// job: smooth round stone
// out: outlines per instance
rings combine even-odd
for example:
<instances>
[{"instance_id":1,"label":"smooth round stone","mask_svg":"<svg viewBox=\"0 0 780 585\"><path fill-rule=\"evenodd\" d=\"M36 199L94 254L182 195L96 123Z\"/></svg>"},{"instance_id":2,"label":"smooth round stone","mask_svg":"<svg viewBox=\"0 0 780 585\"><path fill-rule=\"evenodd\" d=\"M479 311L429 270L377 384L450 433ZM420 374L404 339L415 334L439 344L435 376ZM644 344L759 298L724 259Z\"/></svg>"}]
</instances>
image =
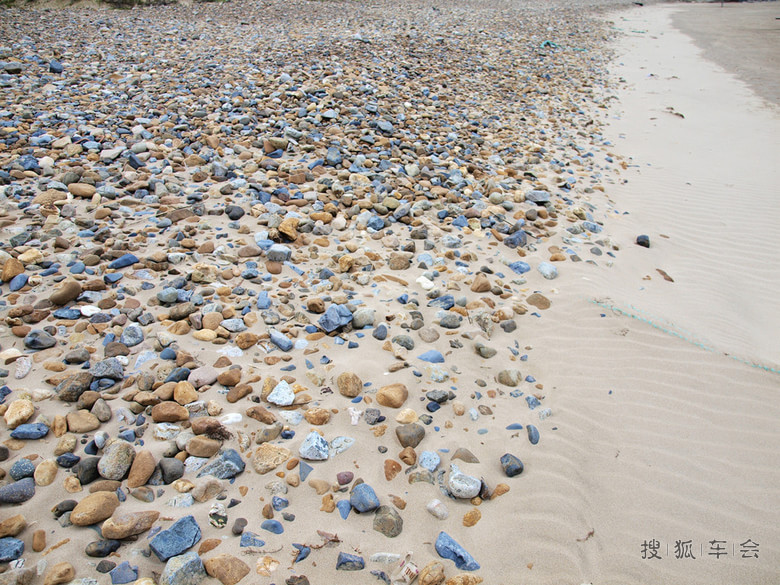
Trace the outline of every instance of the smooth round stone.
<instances>
[{"instance_id":1,"label":"smooth round stone","mask_svg":"<svg viewBox=\"0 0 780 585\"><path fill-rule=\"evenodd\" d=\"M506 453L500 457L500 462L505 473L509 477L515 477L523 472L524 467L520 459L513 455L508 453Z\"/></svg>"},{"instance_id":2,"label":"smooth round stone","mask_svg":"<svg viewBox=\"0 0 780 585\"><path fill-rule=\"evenodd\" d=\"M351 483L354 478L354 473L350 471L345 471L343 472L339 472L336 476L338 484L343 486Z\"/></svg>"}]
</instances>

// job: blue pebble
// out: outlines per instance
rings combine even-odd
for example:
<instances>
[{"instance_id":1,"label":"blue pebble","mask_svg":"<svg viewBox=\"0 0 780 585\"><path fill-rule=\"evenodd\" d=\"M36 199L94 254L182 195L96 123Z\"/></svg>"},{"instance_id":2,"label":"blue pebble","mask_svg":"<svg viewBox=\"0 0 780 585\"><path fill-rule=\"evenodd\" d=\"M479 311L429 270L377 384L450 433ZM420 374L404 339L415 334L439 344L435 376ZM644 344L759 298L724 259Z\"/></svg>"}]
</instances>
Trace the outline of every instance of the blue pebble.
<instances>
[{"instance_id":1,"label":"blue pebble","mask_svg":"<svg viewBox=\"0 0 780 585\"><path fill-rule=\"evenodd\" d=\"M17 426L10 434L11 438L25 440L36 440L42 438L47 435L49 431L49 427L42 423L28 423Z\"/></svg>"},{"instance_id":2,"label":"blue pebble","mask_svg":"<svg viewBox=\"0 0 780 585\"><path fill-rule=\"evenodd\" d=\"M480 569L480 565L476 561L469 553L450 536L446 532L442 531L438 536L435 543L435 548L438 554L443 558L453 560L458 570L474 571Z\"/></svg>"},{"instance_id":3,"label":"blue pebble","mask_svg":"<svg viewBox=\"0 0 780 585\"><path fill-rule=\"evenodd\" d=\"M28 477L33 477L35 466L29 459L23 458L16 461L11 467L9 471L11 478L15 481Z\"/></svg>"},{"instance_id":4,"label":"blue pebble","mask_svg":"<svg viewBox=\"0 0 780 585\"><path fill-rule=\"evenodd\" d=\"M77 261L70 267L69 272L72 274L81 274L85 271L86 267L87 266L83 263L85 262Z\"/></svg>"},{"instance_id":5,"label":"blue pebble","mask_svg":"<svg viewBox=\"0 0 780 585\"><path fill-rule=\"evenodd\" d=\"M512 423L505 428L508 430L521 430L523 427L523 425L519 423Z\"/></svg>"},{"instance_id":6,"label":"blue pebble","mask_svg":"<svg viewBox=\"0 0 780 585\"><path fill-rule=\"evenodd\" d=\"M384 324L380 324L373 330L372 335L375 339L380 340L385 340L388 334L388 328Z\"/></svg>"},{"instance_id":7,"label":"blue pebble","mask_svg":"<svg viewBox=\"0 0 780 585\"><path fill-rule=\"evenodd\" d=\"M285 531L282 525L279 521L270 519L264 521L261 525L261 529L268 531L275 534L281 534Z\"/></svg>"},{"instance_id":8,"label":"blue pebble","mask_svg":"<svg viewBox=\"0 0 780 585\"><path fill-rule=\"evenodd\" d=\"M57 464L61 467L67 469L74 467L80 460L80 457L72 453L66 453L57 457L56 460Z\"/></svg>"},{"instance_id":9,"label":"blue pebble","mask_svg":"<svg viewBox=\"0 0 780 585\"><path fill-rule=\"evenodd\" d=\"M16 560L21 557L24 551L24 543L22 540L10 537L0 538L0 562L8 562Z\"/></svg>"},{"instance_id":10,"label":"blue pebble","mask_svg":"<svg viewBox=\"0 0 780 585\"><path fill-rule=\"evenodd\" d=\"M103 279L106 284L114 284L123 278L123 274L119 273L108 273L103 276Z\"/></svg>"},{"instance_id":11,"label":"blue pebble","mask_svg":"<svg viewBox=\"0 0 780 585\"><path fill-rule=\"evenodd\" d=\"M166 347L160 352L159 357L166 360L175 360L177 355L175 350L169 347Z\"/></svg>"},{"instance_id":12,"label":"blue pebble","mask_svg":"<svg viewBox=\"0 0 780 585\"><path fill-rule=\"evenodd\" d=\"M277 496L273 496L272 501L272 506L275 511L281 511L289 506L289 501L285 498Z\"/></svg>"},{"instance_id":13,"label":"blue pebble","mask_svg":"<svg viewBox=\"0 0 780 585\"><path fill-rule=\"evenodd\" d=\"M81 310L74 308L61 308L53 311L53 316L59 319L71 320L75 320L81 318Z\"/></svg>"},{"instance_id":14,"label":"blue pebble","mask_svg":"<svg viewBox=\"0 0 780 585\"><path fill-rule=\"evenodd\" d=\"M19 274L12 278L9 284L10 291L18 291L26 285L28 281L28 276L25 274Z\"/></svg>"},{"instance_id":15,"label":"blue pebble","mask_svg":"<svg viewBox=\"0 0 780 585\"><path fill-rule=\"evenodd\" d=\"M352 555L344 552L340 552L337 561L336 570L355 571L364 569L365 565L364 559L357 555Z\"/></svg>"},{"instance_id":16,"label":"blue pebble","mask_svg":"<svg viewBox=\"0 0 780 585\"><path fill-rule=\"evenodd\" d=\"M244 531L241 536L240 543L240 547L261 547L265 546L265 541L261 540L256 534L248 531Z\"/></svg>"},{"instance_id":17,"label":"blue pebble","mask_svg":"<svg viewBox=\"0 0 780 585\"><path fill-rule=\"evenodd\" d=\"M132 265L139 262L139 259L133 254L128 253L116 259L108 264L108 268L114 270L124 268Z\"/></svg>"},{"instance_id":18,"label":"blue pebble","mask_svg":"<svg viewBox=\"0 0 780 585\"><path fill-rule=\"evenodd\" d=\"M282 351L286 352L290 351L293 347L293 342L285 335L273 329L270 329L269 332L271 342Z\"/></svg>"},{"instance_id":19,"label":"blue pebble","mask_svg":"<svg viewBox=\"0 0 780 585\"><path fill-rule=\"evenodd\" d=\"M330 305L326 311L318 320L319 325L327 334L341 327L352 322L352 314L348 308L344 305Z\"/></svg>"},{"instance_id":20,"label":"blue pebble","mask_svg":"<svg viewBox=\"0 0 780 585\"><path fill-rule=\"evenodd\" d=\"M528 272L532 269L528 263L521 261L515 261L507 266L516 273L519 274L523 274Z\"/></svg>"},{"instance_id":21,"label":"blue pebble","mask_svg":"<svg viewBox=\"0 0 780 585\"><path fill-rule=\"evenodd\" d=\"M533 425L527 425L527 433L529 441L532 445L536 445L538 443L540 436L538 429Z\"/></svg>"},{"instance_id":22,"label":"blue pebble","mask_svg":"<svg viewBox=\"0 0 780 585\"><path fill-rule=\"evenodd\" d=\"M434 307L439 308L444 310L448 310L455 305L455 298L451 295L444 295L430 301L427 305L429 307Z\"/></svg>"},{"instance_id":23,"label":"blue pebble","mask_svg":"<svg viewBox=\"0 0 780 585\"><path fill-rule=\"evenodd\" d=\"M281 438L288 440L293 438L295 435L295 431L291 430L285 430L280 433Z\"/></svg>"},{"instance_id":24,"label":"blue pebble","mask_svg":"<svg viewBox=\"0 0 780 585\"><path fill-rule=\"evenodd\" d=\"M529 409L533 410L541 404L539 400L534 396L532 395L528 395L527 397L526 395L526 400L529 407Z\"/></svg>"},{"instance_id":25,"label":"blue pebble","mask_svg":"<svg viewBox=\"0 0 780 585\"><path fill-rule=\"evenodd\" d=\"M435 402L430 402L426 405L426 409L430 412L433 413L437 411L441 408L441 405Z\"/></svg>"},{"instance_id":26,"label":"blue pebble","mask_svg":"<svg viewBox=\"0 0 780 585\"><path fill-rule=\"evenodd\" d=\"M298 552L293 562L293 563L297 563L302 561L308 557L311 552L311 548L307 546L301 544L293 543L293 547L298 550Z\"/></svg>"},{"instance_id":27,"label":"blue pebble","mask_svg":"<svg viewBox=\"0 0 780 585\"><path fill-rule=\"evenodd\" d=\"M130 565L128 561L124 561L112 569L109 573L113 585L120 585L133 582L138 579L138 568Z\"/></svg>"},{"instance_id":28,"label":"blue pebble","mask_svg":"<svg viewBox=\"0 0 780 585\"><path fill-rule=\"evenodd\" d=\"M336 506L342 519L346 519L349 515L352 509L352 507L349 500L339 500L336 504Z\"/></svg>"},{"instance_id":29,"label":"blue pebble","mask_svg":"<svg viewBox=\"0 0 780 585\"><path fill-rule=\"evenodd\" d=\"M306 479L313 470L313 467L309 464L303 461L300 461L299 466L299 473L301 481L305 481Z\"/></svg>"},{"instance_id":30,"label":"blue pebble","mask_svg":"<svg viewBox=\"0 0 780 585\"><path fill-rule=\"evenodd\" d=\"M150 548L159 559L164 562L172 557L180 555L200 541L201 537L201 530L193 515L183 516L167 529L160 532L150 542Z\"/></svg>"},{"instance_id":31,"label":"blue pebble","mask_svg":"<svg viewBox=\"0 0 780 585\"><path fill-rule=\"evenodd\" d=\"M380 503L378 498L373 488L366 483L362 483L354 487L351 493L349 502L357 512L362 513L372 511L379 507Z\"/></svg>"},{"instance_id":32,"label":"blue pebble","mask_svg":"<svg viewBox=\"0 0 780 585\"><path fill-rule=\"evenodd\" d=\"M434 350L430 350L418 356L420 360L431 363L444 363L444 358L440 351Z\"/></svg>"},{"instance_id":33,"label":"blue pebble","mask_svg":"<svg viewBox=\"0 0 780 585\"><path fill-rule=\"evenodd\" d=\"M176 367L166 378L164 383L171 382L176 382L183 381L187 379L190 373L190 369L185 367Z\"/></svg>"}]
</instances>

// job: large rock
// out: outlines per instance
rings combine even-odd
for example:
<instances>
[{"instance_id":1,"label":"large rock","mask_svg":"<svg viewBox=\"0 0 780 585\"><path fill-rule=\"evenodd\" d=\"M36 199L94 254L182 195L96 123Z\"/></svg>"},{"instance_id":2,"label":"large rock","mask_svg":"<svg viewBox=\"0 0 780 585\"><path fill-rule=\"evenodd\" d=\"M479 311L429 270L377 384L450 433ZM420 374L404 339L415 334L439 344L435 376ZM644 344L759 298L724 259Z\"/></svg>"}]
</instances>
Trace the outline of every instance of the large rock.
<instances>
[{"instance_id":1,"label":"large rock","mask_svg":"<svg viewBox=\"0 0 780 585\"><path fill-rule=\"evenodd\" d=\"M264 474L273 470L281 464L289 460L292 455L291 451L283 447L270 444L271 443L262 443L256 450L252 460L252 464L255 471L259 474Z\"/></svg>"},{"instance_id":2,"label":"large rock","mask_svg":"<svg viewBox=\"0 0 780 585\"><path fill-rule=\"evenodd\" d=\"M101 531L104 538L109 539L121 540L145 532L150 529L159 516L160 512L152 510L133 512L118 510L109 518L103 523Z\"/></svg>"},{"instance_id":3,"label":"large rock","mask_svg":"<svg viewBox=\"0 0 780 585\"><path fill-rule=\"evenodd\" d=\"M127 488L135 488L145 485L154 472L156 465L156 461L153 454L147 450L142 450L136 454L129 471L127 479Z\"/></svg>"},{"instance_id":4,"label":"large rock","mask_svg":"<svg viewBox=\"0 0 780 585\"><path fill-rule=\"evenodd\" d=\"M9 429L14 429L20 425L26 423L33 415L35 410L32 401L28 399L17 399L10 403L4 417L6 423Z\"/></svg>"},{"instance_id":5,"label":"large rock","mask_svg":"<svg viewBox=\"0 0 780 585\"><path fill-rule=\"evenodd\" d=\"M151 541L149 545L152 551L160 560L164 562L173 557L180 555L200 541L201 537L201 530L193 515L188 515L175 522L169 529L161 531Z\"/></svg>"},{"instance_id":6,"label":"large rock","mask_svg":"<svg viewBox=\"0 0 780 585\"><path fill-rule=\"evenodd\" d=\"M121 480L124 478L131 466L135 457L135 450L132 444L123 440L117 440L104 449L104 453L98 464L98 472L103 478L111 480Z\"/></svg>"},{"instance_id":7,"label":"large rock","mask_svg":"<svg viewBox=\"0 0 780 585\"><path fill-rule=\"evenodd\" d=\"M349 398L354 398L359 395L363 388L363 382L354 372L344 372L337 377L337 384L340 394Z\"/></svg>"},{"instance_id":8,"label":"large rock","mask_svg":"<svg viewBox=\"0 0 780 585\"><path fill-rule=\"evenodd\" d=\"M209 463L199 470L197 477L202 477L210 474L218 479L230 479L238 475L244 471L246 465L238 452L233 449L225 449L217 455L215 460Z\"/></svg>"},{"instance_id":9,"label":"large rock","mask_svg":"<svg viewBox=\"0 0 780 585\"><path fill-rule=\"evenodd\" d=\"M403 383L394 383L380 388L377 393L376 400L380 405L392 408L400 408L408 398L408 389Z\"/></svg>"},{"instance_id":10,"label":"large rock","mask_svg":"<svg viewBox=\"0 0 780 585\"><path fill-rule=\"evenodd\" d=\"M204 562L206 572L211 576L219 580L224 585L235 585L243 579L250 571L250 567L240 559L230 554L221 554L209 559Z\"/></svg>"},{"instance_id":11,"label":"large rock","mask_svg":"<svg viewBox=\"0 0 780 585\"><path fill-rule=\"evenodd\" d=\"M85 497L72 511L70 517L71 522L77 526L88 526L103 521L110 517L119 505L119 500L115 492L96 492Z\"/></svg>"}]
</instances>

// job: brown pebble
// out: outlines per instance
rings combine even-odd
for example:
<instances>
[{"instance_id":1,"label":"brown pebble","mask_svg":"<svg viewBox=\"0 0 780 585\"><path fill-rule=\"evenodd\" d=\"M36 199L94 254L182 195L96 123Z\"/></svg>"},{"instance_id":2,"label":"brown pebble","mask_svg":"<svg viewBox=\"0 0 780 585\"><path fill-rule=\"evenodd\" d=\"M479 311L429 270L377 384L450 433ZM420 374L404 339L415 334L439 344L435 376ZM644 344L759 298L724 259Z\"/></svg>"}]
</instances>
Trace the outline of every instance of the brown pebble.
<instances>
[{"instance_id":1,"label":"brown pebble","mask_svg":"<svg viewBox=\"0 0 780 585\"><path fill-rule=\"evenodd\" d=\"M46 532L41 529L34 531L32 539L32 547L34 552L39 552L43 551L46 547Z\"/></svg>"},{"instance_id":2,"label":"brown pebble","mask_svg":"<svg viewBox=\"0 0 780 585\"><path fill-rule=\"evenodd\" d=\"M199 547L198 552L199 555L203 555L210 551L214 549L222 543L221 539L217 538L210 538L202 541Z\"/></svg>"}]
</instances>

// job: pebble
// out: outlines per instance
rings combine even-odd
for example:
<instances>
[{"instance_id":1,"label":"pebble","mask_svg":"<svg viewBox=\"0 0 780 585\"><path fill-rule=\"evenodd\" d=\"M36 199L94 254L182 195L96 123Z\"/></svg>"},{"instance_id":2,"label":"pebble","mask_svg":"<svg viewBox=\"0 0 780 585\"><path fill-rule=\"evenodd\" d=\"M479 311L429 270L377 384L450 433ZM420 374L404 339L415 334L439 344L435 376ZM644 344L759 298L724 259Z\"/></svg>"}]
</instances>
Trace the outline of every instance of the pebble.
<instances>
[{"instance_id":1,"label":"pebble","mask_svg":"<svg viewBox=\"0 0 780 585\"><path fill-rule=\"evenodd\" d=\"M336 570L351 571L357 571L365 569L365 563L363 558L359 556L342 552L339 552L336 565Z\"/></svg>"},{"instance_id":2,"label":"pebble","mask_svg":"<svg viewBox=\"0 0 780 585\"><path fill-rule=\"evenodd\" d=\"M434 545L437 552L442 558L448 559L453 561L458 569L462 570L471 571L479 570L480 566L472 556L448 534L443 531L439 533Z\"/></svg>"},{"instance_id":3,"label":"pebble","mask_svg":"<svg viewBox=\"0 0 780 585\"><path fill-rule=\"evenodd\" d=\"M251 569L247 564L240 559L230 554L220 554L216 556L206 559L203 563L205 570L208 575L217 579L224 585L235 585L250 573Z\"/></svg>"},{"instance_id":4,"label":"pebble","mask_svg":"<svg viewBox=\"0 0 780 585\"><path fill-rule=\"evenodd\" d=\"M362 483L355 486L350 493L350 504L358 513L364 513L372 511L376 509L380 506L379 500L373 488L367 484Z\"/></svg>"},{"instance_id":5,"label":"pebble","mask_svg":"<svg viewBox=\"0 0 780 585\"><path fill-rule=\"evenodd\" d=\"M409 447L414 448L418 446L425 436L425 429L423 426L415 423L398 426L395 430L398 440L402 447Z\"/></svg>"},{"instance_id":6,"label":"pebble","mask_svg":"<svg viewBox=\"0 0 780 585\"><path fill-rule=\"evenodd\" d=\"M201 537L201 530L193 515L183 516L166 530L161 531L150 541L149 545L153 553L163 562L173 557L180 555L200 541Z\"/></svg>"},{"instance_id":7,"label":"pebble","mask_svg":"<svg viewBox=\"0 0 780 585\"><path fill-rule=\"evenodd\" d=\"M507 477L514 477L521 474L524 469L524 467L520 459L514 455L507 453L501 456L500 461L502 467Z\"/></svg>"},{"instance_id":8,"label":"pebble","mask_svg":"<svg viewBox=\"0 0 780 585\"><path fill-rule=\"evenodd\" d=\"M329 456L329 444L320 434L315 431L312 431L306 436L299 449L299 455L304 459L311 461L320 461L327 460Z\"/></svg>"},{"instance_id":9,"label":"pebble","mask_svg":"<svg viewBox=\"0 0 780 585\"><path fill-rule=\"evenodd\" d=\"M480 479L474 477L461 472L457 465L451 464L448 482L448 488L454 497L464 499L470 499L476 496L480 493L482 483Z\"/></svg>"},{"instance_id":10,"label":"pebble","mask_svg":"<svg viewBox=\"0 0 780 585\"><path fill-rule=\"evenodd\" d=\"M400 515L393 507L384 505L376 508L373 523L373 529L378 532L389 538L393 538L401 534L403 527L403 520Z\"/></svg>"},{"instance_id":11,"label":"pebble","mask_svg":"<svg viewBox=\"0 0 780 585\"><path fill-rule=\"evenodd\" d=\"M203 563L199 555L196 552L192 551L181 555L170 558L167 562L160 576L159 585L198 585L207 575Z\"/></svg>"}]
</instances>

